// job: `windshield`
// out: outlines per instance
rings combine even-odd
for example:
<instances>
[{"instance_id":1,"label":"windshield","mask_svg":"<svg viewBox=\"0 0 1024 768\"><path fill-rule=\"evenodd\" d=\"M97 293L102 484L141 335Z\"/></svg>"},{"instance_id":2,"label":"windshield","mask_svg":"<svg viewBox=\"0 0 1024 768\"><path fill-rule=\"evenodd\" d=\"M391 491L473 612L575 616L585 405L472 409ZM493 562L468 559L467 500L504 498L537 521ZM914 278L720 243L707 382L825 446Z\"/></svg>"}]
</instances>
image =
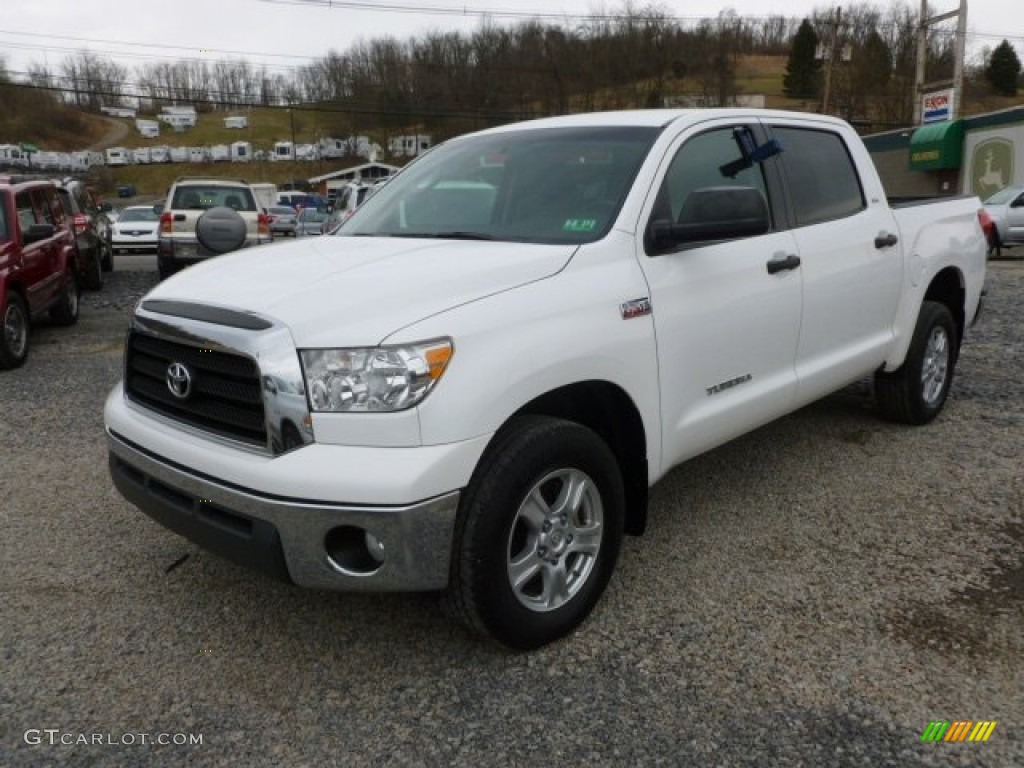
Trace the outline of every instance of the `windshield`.
<instances>
[{"instance_id":1,"label":"windshield","mask_svg":"<svg viewBox=\"0 0 1024 768\"><path fill-rule=\"evenodd\" d=\"M984 205L1000 205L1008 203L1021 193L1022 187L1007 187L993 195L984 201Z\"/></svg>"},{"instance_id":2,"label":"windshield","mask_svg":"<svg viewBox=\"0 0 1024 768\"><path fill-rule=\"evenodd\" d=\"M160 219L152 208L130 208L124 210L119 217L119 221L124 222L156 222Z\"/></svg>"},{"instance_id":3,"label":"windshield","mask_svg":"<svg viewBox=\"0 0 1024 768\"><path fill-rule=\"evenodd\" d=\"M225 206L230 207L237 211L248 211L253 212L257 210L251 190L247 187L239 187L189 185L179 186L175 189L171 207L177 210L183 209L204 210L219 206Z\"/></svg>"},{"instance_id":4,"label":"windshield","mask_svg":"<svg viewBox=\"0 0 1024 768\"><path fill-rule=\"evenodd\" d=\"M476 239L547 243L579 243L597 241L609 231L642 163L660 129L645 127L526 129L456 139L423 156L369 198L335 234L341 236L386 236Z\"/></svg>"}]
</instances>

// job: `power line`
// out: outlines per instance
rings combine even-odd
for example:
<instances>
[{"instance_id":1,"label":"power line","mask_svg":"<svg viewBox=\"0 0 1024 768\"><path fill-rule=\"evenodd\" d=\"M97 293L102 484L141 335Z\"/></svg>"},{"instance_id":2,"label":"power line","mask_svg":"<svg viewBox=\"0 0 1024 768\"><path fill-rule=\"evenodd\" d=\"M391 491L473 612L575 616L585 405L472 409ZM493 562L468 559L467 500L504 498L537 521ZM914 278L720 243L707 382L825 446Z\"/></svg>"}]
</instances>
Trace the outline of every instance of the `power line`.
<instances>
[{"instance_id":1,"label":"power line","mask_svg":"<svg viewBox=\"0 0 1024 768\"><path fill-rule=\"evenodd\" d=\"M223 49L210 49L162 43L156 44L98 38L92 38L44 33L25 32L14 30L0 29L0 34L38 38L63 40L92 43L98 43L166 50L179 50L191 52L202 50L211 53L247 56L260 56L307 60L312 60L316 58L307 54L292 54Z\"/></svg>"}]
</instances>

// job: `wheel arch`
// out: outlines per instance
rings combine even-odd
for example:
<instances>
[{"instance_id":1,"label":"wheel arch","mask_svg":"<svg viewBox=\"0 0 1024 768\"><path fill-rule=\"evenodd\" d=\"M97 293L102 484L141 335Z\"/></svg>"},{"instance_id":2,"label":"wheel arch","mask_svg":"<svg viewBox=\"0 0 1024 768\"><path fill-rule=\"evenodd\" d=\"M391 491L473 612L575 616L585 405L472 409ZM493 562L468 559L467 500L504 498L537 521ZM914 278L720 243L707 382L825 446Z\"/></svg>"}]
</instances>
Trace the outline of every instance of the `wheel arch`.
<instances>
[{"instance_id":1,"label":"wheel arch","mask_svg":"<svg viewBox=\"0 0 1024 768\"><path fill-rule=\"evenodd\" d=\"M966 293L964 277L958 268L946 267L938 272L932 279L923 297L923 301L933 301L945 305L953 317L957 331L957 336L954 351L958 357L961 342L964 336L966 319L965 314Z\"/></svg>"},{"instance_id":2,"label":"wheel arch","mask_svg":"<svg viewBox=\"0 0 1024 768\"><path fill-rule=\"evenodd\" d=\"M630 396L620 387L607 381L590 380L562 386L538 396L523 405L506 420L502 427L516 417L528 414L563 419L577 423L592 430L609 446L621 470L625 494L626 513L625 532L634 535L641 535L646 527L648 490L648 466L646 431L640 412Z\"/></svg>"}]
</instances>

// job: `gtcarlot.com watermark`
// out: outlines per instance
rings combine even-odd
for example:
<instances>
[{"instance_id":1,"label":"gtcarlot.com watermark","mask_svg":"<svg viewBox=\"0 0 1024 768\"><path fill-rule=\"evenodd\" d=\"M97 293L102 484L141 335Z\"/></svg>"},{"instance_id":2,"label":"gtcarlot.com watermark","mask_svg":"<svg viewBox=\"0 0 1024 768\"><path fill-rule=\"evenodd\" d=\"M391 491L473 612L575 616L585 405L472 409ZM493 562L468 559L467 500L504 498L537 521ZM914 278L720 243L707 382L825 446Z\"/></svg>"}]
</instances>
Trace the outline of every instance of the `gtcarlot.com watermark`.
<instances>
[{"instance_id":1,"label":"gtcarlot.com watermark","mask_svg":"<svg viewBox=\"0 0 1024 768\"><path fill-rule=\"evenodd\" d=\"M88 745L105 746L194 746L203 744L203 735L190 733L147 732L114 734L110 733L65 731L61 729L48 728L44 729L29 729L24 732L23 739L26 744L33 746L84 746Z\"/></svg>"}]
</instances>

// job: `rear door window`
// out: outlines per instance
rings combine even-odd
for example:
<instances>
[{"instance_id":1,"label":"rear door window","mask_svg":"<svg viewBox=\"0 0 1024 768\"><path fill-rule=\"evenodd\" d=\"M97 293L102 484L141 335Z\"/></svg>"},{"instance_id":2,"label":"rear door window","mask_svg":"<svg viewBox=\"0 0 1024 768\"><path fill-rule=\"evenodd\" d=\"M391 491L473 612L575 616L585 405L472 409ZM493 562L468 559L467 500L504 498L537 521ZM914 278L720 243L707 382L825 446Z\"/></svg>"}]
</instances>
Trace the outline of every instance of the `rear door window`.
<instances>
[{"instance_id":1,"label":"rear door window","mask_svg":"<svg viewBox=\"0 0 1024 768\"><path fill-rule=\"evenodd\" d=\"M787 179L789 192L798 226L806 226L851 216L866 208L863 190L853 161L841 137L832 131L776 126L773 131L785 150L780 156Z\"/></svg>"},{"instance_id":2,"label":"rear door window","mask_svg":"<svg viewBox=\"0 0 1024 768\"><path fill-rule=\"evenodd\" d=\"M58 222L50 205L50 201L47 195L47 191L43 189L37 189L33 191L33 204L36 210L37 221L57 226Z\"/></svg>"},{"instance_id":3,"label":"rear door window","mask_svg":"<svg viewBox=\"0 0 1024 768\"><path fill-rule=\"evenodd\" d=\"M58 227L63 227L65 222L65 211L59 195L56 189L48 189L43 192L46 204L50 212L53 223Z\"/></svg>"}]
</instances>

